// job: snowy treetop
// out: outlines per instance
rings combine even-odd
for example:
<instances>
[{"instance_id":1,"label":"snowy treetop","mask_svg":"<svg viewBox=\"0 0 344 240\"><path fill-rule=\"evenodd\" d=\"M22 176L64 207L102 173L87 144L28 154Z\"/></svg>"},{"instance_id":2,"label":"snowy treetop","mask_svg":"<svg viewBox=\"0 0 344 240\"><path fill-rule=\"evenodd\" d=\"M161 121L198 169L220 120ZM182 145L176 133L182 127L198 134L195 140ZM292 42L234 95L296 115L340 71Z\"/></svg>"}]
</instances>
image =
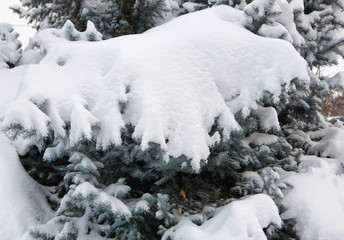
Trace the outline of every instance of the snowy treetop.
<instances>
[{"instance_id":1,"label":"snowy treetop","mask_svg":"<svg viewBox=\"0 0 344 240\"><path fill-rule=\"evenodd\" d=\"M36 38L46 38L50 44L46 48L45 56L39 63L28 67L18 90L16 98L6 112L1 127L10 134L17 125L26 132L34 133L37 139L47 137L49 133L53 133L55 137L68 139L70 147L83 140L95 140L99 149L105 149L112 145L121 145L121 129L129 124L135 127L132 137L140 141L142 150L148 148L150 142L159 144L166 153L166 159L170 156L175 158L184 155L192 160L192 165L195 170L199 169L201 159L207 159L210 147L216 142L228 138L232 130L241 130L233 115L240 112L246 117L252 109L258 109L256 101L263 97L265 92L269 91L277 102L281 91L281 86L296 78L308 84L309 79L306 67L306 63L287 41L260 37L248 31L242 26L248 19L244 12L227 6L220 6L183 16L143 34L126 36L99 42L77 42L59 38L56 30L46 29L37 34ZM221 135L217 132L210 137L210 131L216 119L222 131Z\"/></svg>"}]
</instances>

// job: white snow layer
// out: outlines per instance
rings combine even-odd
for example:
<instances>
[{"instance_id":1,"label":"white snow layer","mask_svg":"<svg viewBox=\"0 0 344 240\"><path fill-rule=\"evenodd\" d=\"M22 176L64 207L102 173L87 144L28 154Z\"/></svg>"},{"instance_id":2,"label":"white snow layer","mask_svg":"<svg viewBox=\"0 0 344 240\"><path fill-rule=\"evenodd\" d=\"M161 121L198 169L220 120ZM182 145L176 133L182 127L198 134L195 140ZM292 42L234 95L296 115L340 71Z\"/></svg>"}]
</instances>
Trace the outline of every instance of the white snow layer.
<instances>
[{"instance_id":1,"label":"white snow layer","mask_svg":"<svg viewBox=\"0 0 344 240\"><path fill-rule=\"evenodd\" d=\"M282 202L287 211L281 214L282 219L296 219L295 229L301 240L325 240L325 239L338 240L343 239L344 233L344 167L344 127L343 122L337 121L332 126L310 133L308 139L304 136L303 139L311 144L308 154L314 154L328 158L323 158L315 156L302 156L299 166L298 173L288 173L284 172L280 173L281 181L289 184L293 187L283 193L285 197Z\"/></svg>"},{"instance_id":2,"label":"white snow layer","mask_svg":"<svg viewBox=\"0 0 344 240\"><path fill-rule=\"evenodd\" d=\"M209 132L216 118L223 129L224 138L228 138L231 131L240 129L234 118L234 114L242 109L244 115L248 114L251 108L256 108L256 100L260 99L265 91L271 92L277 100L281 90L281 85L297 78L307 82L308 78L305 62L287 41L260 37L250 32L240 25L248 20L243 12L227 6L220 6L180 17L168 23L139 35L126 36L100 42L71 42L58 37L47 30L41 32L36 36L46 42L48 54L40 63L29 67L20 86L16 99L9 107L2 124L3 129L8 130L14 125L20 125L23 129L36 132L38 137L44 137L52 130L56 136L64 137L68 134L71 146L83 139L95 139L99 148L106 148L113 144L121 144L121 129L129 123L135 126L133 137L141 140L141 148L146 150L149 142L157 143L167 152L166 156L178 157L184 155L192 160L192 164L195 170L199 170L201 159L207 159L209 152L209 146L218 140L218 133L210 137ZM70 132L66 134L65 127L67 123L71 126ZM122 115L119 103L126 105ZM268 122L264 125L277 125Z\"/></svg>"},{"instance_id":3,"label":"white snow layer","mask_svg":"<svg viewBox=\"0 0 344 240\"><path fill-rule=\"evenodd\" d=\"M330 87L335 88L344 88L344 72L342 71L340 72L339 72L333 76L331 77L326 78L325 81L326 82L328 83Z\"/></svg>"},{"instance_id":4,"label":"white snow layer","mask_svg":"<svg viewBox=\"0 0 344 240\"><path fill-rule=\"evenodd\" d=\"M170 236L174 240L220 240L218 239L227 240L248 240L252 239L257 240L262 240L267 239L263 231L271 222L278 226L281 226L281 219L280 219L277 207L273 201L269 196L262 194L257 194L241 200L232 202L221 210L220 212L211 219L207 221L202 225L198 226L187 219L180 221L178 225L168 230L164 235L162 239L165 240Z\"/></svg>"},{"instance_id":5,"label":"white snow layer","mask_svg":"<svg viewBox=\"0 0 344 240\"><path fill-rule=\"evenodd\" d=\"M330 127L313 132L310 135L311 138L321 138L319 141L315 142L311 142L311 146L308 152L310 154L319 155L317 156L325 157L329 157L333 158L344 159L344 148L343 150L344 142L344 127L340 128L340 126L333 126L335 127Z\"/></svg>"},{"instance_id":6,"label":"white snow layer","mask_svg":"<svg viewBox=\"0 0 344 240\"><path fill-rule=\"evenodd\" d=\"M27 66L22 66L11 69L0 69L0 87L0 100L0 119L3 118L4 114L6 113L7 109L11 102L15 99L18 87L23 78L25 72L27 68Z\"/></svg>"},{"instance_id":7,"label":"white snow layer","mask_svg":"<svg viewBox=\"0 0 344 240\"><path fill-rule=\"evenodd\" d=\"M344 182L343 161L337 159L319 158L315 156L303 156L301 162L298 174L293 174L286 177L282 177L283 181L294 186L286 193L282 203L288 210L281 215L282 219L296 219L295 229L301 240L323 240L328 239L335 240L339 240L343 239L344 233Z\"/></svg>"},{"instance_id":8,"label":"white snow layer","mask_svg":"<svg viewBox=\"0 0 344 240\"><path fill-rule=\"evenodd\" d=\"M0 188L1 192L0 197L0 240L15 240L20 238L29 227L38 224L43 223L52 216L52 211L47 202L43 193L43 189L33 180L28 175L21 164L15 149L11 146L9 141L4 135L0 134Z\"/></svg>"}]
</instances>

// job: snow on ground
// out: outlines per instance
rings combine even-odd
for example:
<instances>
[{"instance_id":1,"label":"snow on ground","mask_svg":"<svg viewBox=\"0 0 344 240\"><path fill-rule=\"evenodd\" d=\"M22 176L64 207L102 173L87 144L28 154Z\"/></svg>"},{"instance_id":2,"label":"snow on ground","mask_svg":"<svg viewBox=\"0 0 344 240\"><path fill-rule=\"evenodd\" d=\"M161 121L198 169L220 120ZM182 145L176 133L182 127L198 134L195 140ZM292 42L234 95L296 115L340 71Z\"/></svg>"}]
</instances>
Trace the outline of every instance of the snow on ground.
<instances>
[{"instance_id":1,"label":"snow on ground","mask_svg":"<svg viewBox=\"0 0 344 240\"><path fill-rule=\"evenodd\" d=\"M240 240L248 240L252 239L257 240L262 240L267 239L263 231L270 223L274 223L277 227L281 225L281 220L276 206L272 199L268 196L263 194L257 194L238 201L232 202L225 207L216 215L202 225L198 226L190 221L190 219L181 220L177 226L170 229L165 233L162 239L165 240L172 236L174 240L217 240L221 239Z\"/></svg>"},{"instance_id":2,"label":"snow on ground","mask_svg":"<svg viewBox=\"0 0 344 240\"><path fill-rule=\"evenodd\" d=\"M20 238L29 227L46 221L52 216L52 212L46 201L41 187L30 178L22 166L15 149L10 144L9 140L4 135L0 134L0 188L1 192L0 197L0 236L1 240L15 240Z\"/></svg>"},{"instance_id":3,"label":"snow on ground","mask_svg":"<svg viewBox=\"0 0 344 240\"><path fill-rule=\"evenodd\" d=\"M240 110L246 116L252 108L257 108L256 100L260 99L266 90L271 92L276 100L281 92L281 84L288 83L295 78L305 81L309 80L305 62L287 41L266 38L255 35L241 26L248 19L243 12L227 6L219 6L207 10L185 15L142 34L122 37L100 42L70 42L46 30L37 35L37 39L43 38L41 52L48 52L47 56L38 64L29 66L15 100L6 114L2 126L6 130L15 123L30 131L35 131L38 137L44 137L52 130L56 136L64 137L68 134L71 146L83 139L96 138L98 148L107 148L110 144L121 144L120 132L124 125L129 123L136 127L132 137L140 139L142 149L147 148L149 142L157 143L167 152L166 156L178 157L182 154L191 159L193 168L199 171L201 159L207 159L210 145L219 140L219 134L208 135L216 117L223 130L223 138L227 138L232 130L240 129L234 118L234 114ZM265 115L261 117L268 126L278 127L275 122L265 122ZM65 132L64 126L69 123L71 127L70 133ZM125 106L123 115L119 105Z\"/></svg>"}]
</instances>

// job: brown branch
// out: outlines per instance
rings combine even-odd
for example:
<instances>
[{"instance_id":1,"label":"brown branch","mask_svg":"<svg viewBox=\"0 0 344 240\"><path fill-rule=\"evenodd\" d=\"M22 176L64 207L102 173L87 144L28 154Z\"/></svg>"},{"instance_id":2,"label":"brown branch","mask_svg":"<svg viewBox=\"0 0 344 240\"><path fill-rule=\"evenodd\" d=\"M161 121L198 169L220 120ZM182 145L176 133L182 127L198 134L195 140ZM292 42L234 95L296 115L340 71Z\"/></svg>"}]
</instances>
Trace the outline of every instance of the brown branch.
<instances>
[{"instance_id":1,"label":"brown branch","mask_svg":"<svg viewBox=\"0 0 344 240\"><path fill-rule=\"evenodd\" d=\"M154 10L162 1L163 0L158 0L157 2L153 7Z\"/></svg>"},{"instance_id":2,"label":"brown branch","mask_svg":"<svg viewBox=\"0 0 344 240\"><path fill-rule=\"evenodd\" d=\"M340 4L333 0L330 0L330 1L342 9L343 9L343 5L342 7Z\"/></svg>"},{"instance_id":3,"label":"brown branch","mask_svg":"<svg viewBox=\"0 0 344 240\"><path fill-rule=\"evenodd\" d=\"M344 44L344 40L342 40L340 41L329 48L328 50L332 50L334 48L339 47L339 46Z\"/></svg>"}]
</instances>

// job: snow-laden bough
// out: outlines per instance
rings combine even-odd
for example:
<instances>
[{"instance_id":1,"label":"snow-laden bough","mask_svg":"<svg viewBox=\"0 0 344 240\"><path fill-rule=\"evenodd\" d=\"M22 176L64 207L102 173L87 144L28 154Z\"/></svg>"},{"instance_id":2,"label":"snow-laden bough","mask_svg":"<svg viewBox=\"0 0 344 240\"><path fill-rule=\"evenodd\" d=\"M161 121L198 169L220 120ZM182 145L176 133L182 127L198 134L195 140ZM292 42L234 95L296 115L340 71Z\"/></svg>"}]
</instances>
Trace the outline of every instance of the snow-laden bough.
<instances>
[{"instance_id":1,"label":"snow-laden bough","mask_svg":"<svg viewBox=\"0 0 344 240\"><path fill-rule=\"evenodd\" d=\"M243 26L247 21L247 17L243 12L227 6L220 6L183 16L139 35L126 36L99 42L73 42L58 37L57 30L43 30L35 37L42 40L41 50L45 48L47 54L38 64L29 66L19 87L16 98L5 113L1 128L8 132L19 126L23 131L33 133L40 139L53 133L56 138L67 138L71 147L83 140L94 140L99 149L106 149L111 146L121 144L121 131L127 124L135 127L132 137L139 140L143 150L149 147L150 142L158 144L164 150L166 159L179 157L183 155L192 160L191 164L197 172L200 168L200 160L206 160L209 155L209 147L219 141L228 139L232 131L241 130L233 115L240 111L246 116L251 109L258 109L257 102L267 90L277 102L281 91L281 86L296 78L307 83L309 79L306 68L306 63L287 41L260 37L246 30ZM222 133L209 134L216 120Z\"/></svg>"}]
</instances>

